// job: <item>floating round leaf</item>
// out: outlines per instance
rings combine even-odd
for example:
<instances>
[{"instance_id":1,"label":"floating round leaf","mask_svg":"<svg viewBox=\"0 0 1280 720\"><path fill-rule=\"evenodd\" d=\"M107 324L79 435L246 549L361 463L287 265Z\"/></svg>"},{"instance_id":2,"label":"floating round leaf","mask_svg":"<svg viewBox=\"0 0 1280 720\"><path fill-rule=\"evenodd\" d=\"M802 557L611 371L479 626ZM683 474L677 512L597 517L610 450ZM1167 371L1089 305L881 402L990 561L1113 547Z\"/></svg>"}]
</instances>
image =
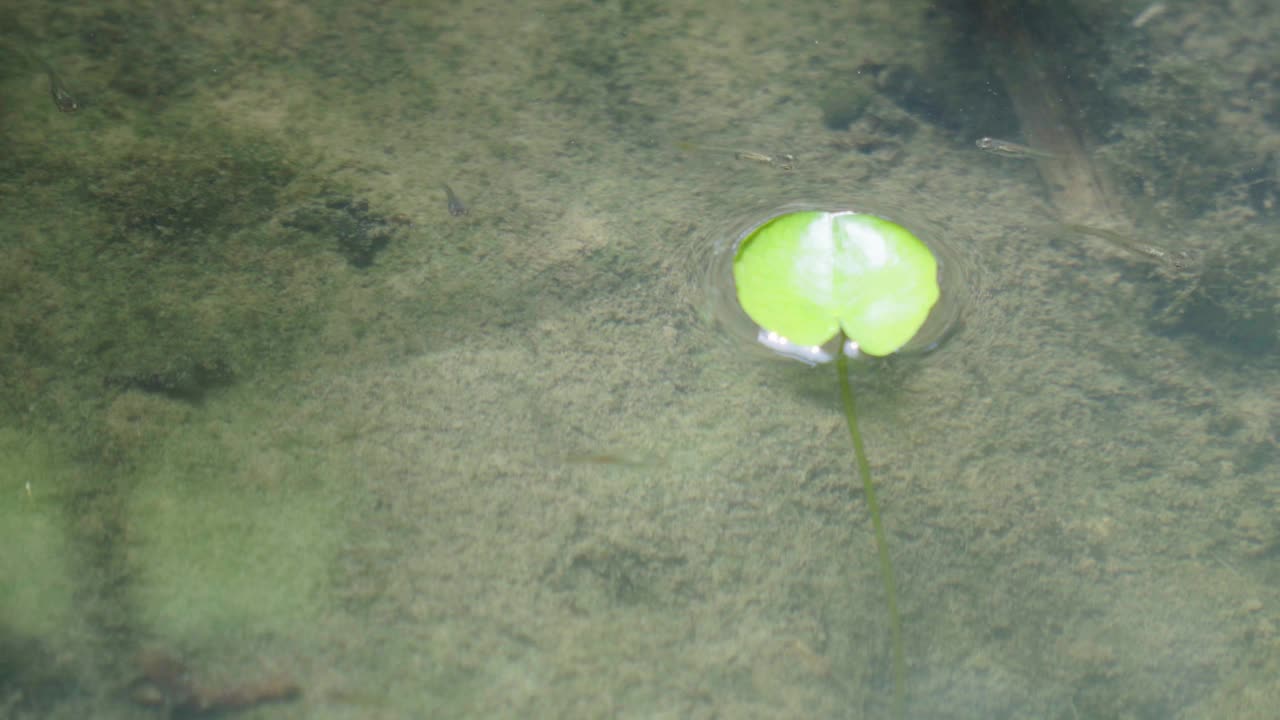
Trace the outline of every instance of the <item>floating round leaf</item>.
<instances>
[{"instance_id":1,"label":"floating round leaf","mask_svg":"<svg viewBox=\"0 0 1280 720\"><path fill-rule=\"evenodd\" d=\"M851 212L802 211L781 215L763 224L741 242L734 257L733 272L739 305L756 324L798 346L821 346L842 331L863 353L879 356L891 354L911 340L924 324L940 295L935 256L925 244L902 226L875 216Z\"/></svg>"}]
</instances>

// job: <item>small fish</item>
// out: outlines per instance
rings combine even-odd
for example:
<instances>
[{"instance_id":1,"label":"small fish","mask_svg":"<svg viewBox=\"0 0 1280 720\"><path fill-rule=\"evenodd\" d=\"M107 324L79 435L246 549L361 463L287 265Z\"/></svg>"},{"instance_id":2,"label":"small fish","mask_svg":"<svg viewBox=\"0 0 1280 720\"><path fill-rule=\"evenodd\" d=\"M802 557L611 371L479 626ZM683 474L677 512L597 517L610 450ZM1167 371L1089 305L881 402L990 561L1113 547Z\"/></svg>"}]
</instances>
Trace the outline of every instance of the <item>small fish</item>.
<instances>
[{"instance_id":1,"label":"small fish","mask_svg":"<svg viewBox=\"0 0 1280 720\"><path fill-rule=\"evenodd\" d=\"M796 159L794 155L783 153L772 155L749 150L736 150L729 148L701 145L688 142L680 142L676 145L686 151L696 150L723 153L732 153L735 159L766 164L781 170L790 171L794 169Z\"/></svg>"},{"instance_id":2,"label":"small fish","mask_svg":"<svg viewBox=\"0 0 1280 720\"><path fill-rule=\"evenodd\" d=\"M49 81L50 93L55 106L60 111L66 113L76 112L80 107L78 100L68 91L56 72L46 64L44 68Z\"/></svg>"},{"instance_id":3,"label":"small fish","mask_svg":"<svg viewBox=\"0 0 1280 720\"><path fill-rule=\"evenodd\" d=\"M756 162L761 162L767 164L774 164L774 157L765 154L753 151L735 151L735 159L746 160Z\"/></svg>"},{"instance_id":4,"label":"small fish","mask_svg":"<svg viewBox=\"0 0 1280 720\"><path fill-rule=\"evenodd\" d=\"M989 137L982 137L975 142L976 146L983 151L1004 157L1020 159L1052 159L1057 157L1056 155L1021 144Z\"/></svg>"},{"instance_id":5,"label":"small fish","mask_svg":"<svg viewBox=\"0 0 1280 720\"><path fill-rule=\"evenodd\" d=\"M1167 5L1163 2L1154 2L1131 20L1131 27L1136 29L1142 27L1157 17L1165 13L1168 9Z\"/></svg>"},{"instance_id":6,"label":"small fish","mask_svg":"<svg viewBox=\"0 0 1280 720\"><path fill-rule=\"evenodd\" d=\"M574 464L623 467L628 468L649 468L664 465L666 460L660 456L651 453L636 451L605 451L590 453L572 453L565 457L566 462Z\"/></svg>"},{"instance_id":7,"label":"small fish","mask_svg":"<svg viewBox=\"0 0 1280 720\"><path fill-rule=\"evenodd\" d=\"M776 155L767 155L762 153L751 151L735 151L735 159L764 163L785 171L791 171L794 167L795 157L789 154L783 153Z\"/></svg>"},{"instance_id":8,"label":"small fish","mask_svg":"<svg viewBox=\"0 0 1280 720\"><path fill-rule=\"evenodd\" d=\"M1140 241L1125 234L1108 229L1068 223L1064 226L1070 230L1091 236L1108 242L1118 248L1144 258L1173 273L1183 273L1191 271L1194 259L1190 253L1179 251L1172 251L1156 245Z\"/></svg>"},{"instance_id":9,"label":"small fish","mask_svg":"<svg viewBox=\"0 0 1280 720\"><path fill-rule=\"evenodd\" d=\"M443 188L446 191L448 211L451 216L457 217L467 215L469 211L465 204L460 200L448 184L442 184Z\"/></svg>"}]
</instances>

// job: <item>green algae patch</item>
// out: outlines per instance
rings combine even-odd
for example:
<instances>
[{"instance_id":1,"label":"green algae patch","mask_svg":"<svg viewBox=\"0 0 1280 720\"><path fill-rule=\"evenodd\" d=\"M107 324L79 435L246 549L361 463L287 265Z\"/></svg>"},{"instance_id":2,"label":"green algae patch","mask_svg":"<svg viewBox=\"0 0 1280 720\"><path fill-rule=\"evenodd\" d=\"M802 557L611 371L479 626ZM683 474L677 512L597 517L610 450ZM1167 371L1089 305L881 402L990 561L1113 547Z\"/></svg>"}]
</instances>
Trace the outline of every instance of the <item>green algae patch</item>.
<instances>
[{"instance_id":1,"label":"green algae patch","mask_svg":"<svg viewBox=\"0 0 1280 720\"><path fill-rule=\"evenodd\" d=\"M16 430L0 428L0 490L4 498L0 505L0 553L0 617L9 628L33 636L56 636L72 626L78 616L73 605L76 571L66 536L61 506L51 499L72 469L48 446L38 439Z\"/></svg>"},{"instance_id":2,"label":"green algae patch","mask_svg":"<svg viewBox=\"0 0 1280 720\"><path fill-rule=\"evenodd\" d=\"M302 141L273 133L208 122L172 125L138 118L139 124L69 138L85 145L68 153L58 124L43 141L23 145L24 159L0 169L11 186L27 188L6 207L7 241L0 246L0 376L8 390L0 400L0 418L57 425L60 433L73 415L86 450L116 465L130 460L129 453L113 447L94 447L101 436L94 411L66 412L68 401L101 410L120 392L139 391L195 404L212 392L294 363L298 350L317 334L347 271L329 238L312 238L281 227L280 219L331 185L319 156Z\"/></svg>"},{"instance_id":3,"label":"green algae patch","mask_svg":"<svg viewBox=\"0 0 1280 720\"><path fill-rule=\"evenodd\" d=\"M170 641L213 645L271 634L300 638L313 632L328 607L326 582L341 534L340 494L333 492L338 476L306 451L288 452L255 443L255 427L191 428L174 437L138 472L126 506L130 525L128 560L134 576L133 596L139 625Z\"/></svg>"}]
</instances>

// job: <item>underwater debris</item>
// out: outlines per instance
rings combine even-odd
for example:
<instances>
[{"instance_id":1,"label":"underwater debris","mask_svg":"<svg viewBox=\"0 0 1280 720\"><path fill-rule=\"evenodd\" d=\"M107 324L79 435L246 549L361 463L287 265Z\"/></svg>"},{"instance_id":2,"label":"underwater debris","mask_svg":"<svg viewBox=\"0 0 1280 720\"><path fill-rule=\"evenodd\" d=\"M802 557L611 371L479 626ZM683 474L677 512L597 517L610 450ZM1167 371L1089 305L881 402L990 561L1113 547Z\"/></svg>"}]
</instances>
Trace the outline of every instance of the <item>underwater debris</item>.
<instances>
[{"instance_id":1,"label":"underwater debris","mask_svg":"<svg viewBox=\"0 0 1280 720\"><path fill-rule=\"evenodd\" d=\"M251 681L221 686L212 686L194 680L186 664L180 659L162 650L153 649L142 652L137 659L141 675L130 684L128 693L131 700L141 706L164 710L169 718L194 718L246 710L265 703L290 701L302 695L299 686L288 676L274 675Z\"/></svg>"},{"instance_id":2,"label":"underwater debris","mask_svg":"<svg viewBox=\"0 0 1280 720\"><path fill-rule=\"evenodd\" d=\"M370 212L368 200L333 196L322 199L319 204L299 209L283 222L284 226L320 236L337 238L337 250L351 266L362 269L372 266L378 254L387 247L397 230L404 227L404 223L382 215Z\"/></svg>"},{"instance_id":3,"label":"underwater debris","mask_svg":"<svg viewBox=\"0 0 1280 720\"><path fill-rule=\"evenodd\" d=\"M454 217L458 217L467 215L469 211L467 207L457 196L451 187L447 184L441 184L447 196L447 206L449 214Z\"/></svg>"},{"instance_id":4,"label":"underwater debris","mask_svg":"<svg viewBox=\"0 0 1280 720\"><path fill-rule=\"evenodd\" d=\"M104 386L111 389L134 390L149 394L158 395L172 399L195 403L202 401L208 392L231 385L236 378L227 361L218 358L202 359L175 359L171 365L163 368L140 370L130 373L111 375L104 378Z\"/></svg>"}]
</instances>

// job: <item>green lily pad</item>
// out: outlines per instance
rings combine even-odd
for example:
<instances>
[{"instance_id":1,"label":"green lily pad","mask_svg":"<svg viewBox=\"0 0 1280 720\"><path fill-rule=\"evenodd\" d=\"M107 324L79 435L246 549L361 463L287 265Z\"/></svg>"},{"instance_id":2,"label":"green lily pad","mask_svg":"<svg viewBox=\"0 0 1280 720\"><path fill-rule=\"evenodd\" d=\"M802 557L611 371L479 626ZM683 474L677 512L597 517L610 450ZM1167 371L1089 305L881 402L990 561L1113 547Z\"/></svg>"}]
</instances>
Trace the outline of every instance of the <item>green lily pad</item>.
<instances>
[{"instance_id":1,"label":"green lily pad","mask_svg":"<svg viewBox=\"0 0 1280 720\"><path fill-rule=\"evenodd\" d=\"M798 346L821 346L841 331L865 353L877 356L892 354L912 339L925 322L940 295L936 260L928 247L902 226L875 216L850 212L802 211L781 215L763 224L741 242L734 260L733 273L740 306L756 324Z\"/></svg>"}]
</instances>

